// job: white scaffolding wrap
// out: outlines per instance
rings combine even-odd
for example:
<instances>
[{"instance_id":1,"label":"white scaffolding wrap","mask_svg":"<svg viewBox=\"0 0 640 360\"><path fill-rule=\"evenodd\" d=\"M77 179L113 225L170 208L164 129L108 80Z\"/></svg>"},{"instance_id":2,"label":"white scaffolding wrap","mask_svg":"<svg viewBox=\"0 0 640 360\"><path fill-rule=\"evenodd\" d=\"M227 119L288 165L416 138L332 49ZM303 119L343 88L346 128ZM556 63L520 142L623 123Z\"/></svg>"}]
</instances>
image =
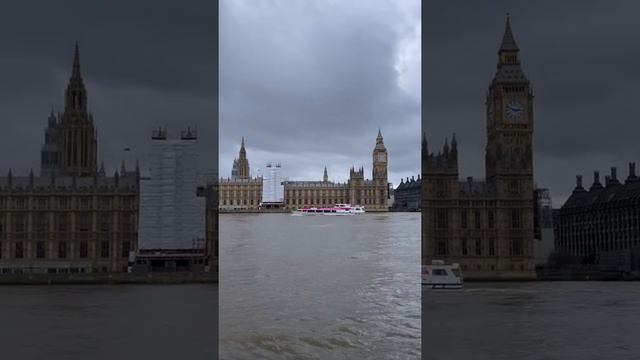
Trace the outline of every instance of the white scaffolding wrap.
<instances>
[{"instance_id":1,"label":"white scaffolding wrap","mask_svg":"<svg viewBox=\"0 0 640 360\"><path fill-rule=\"evenodd\" d=\"M140 249L187 249L204 247L205 229L205 198L197 196L198 178L196 167L197 154L194 149L196 141L195 137L187 139L153 139L149 178L142 178L140 182L140 211L139 244Z\"/></svg>"},{"instance_id":2,"label":"white scaffolding wrap","mask_svg":"<svg viewBox=\"0 0 640 360\"><path fill-rule=\"evenodd\" d=\"M283 202L284 198L284 187L282 184L283 180L281 170L281 165L279 164L271 165L273 164L267 164L264 171L263 176L263 188L262 201L267 202L274 203Z\"/></svg>"}]
</instances>

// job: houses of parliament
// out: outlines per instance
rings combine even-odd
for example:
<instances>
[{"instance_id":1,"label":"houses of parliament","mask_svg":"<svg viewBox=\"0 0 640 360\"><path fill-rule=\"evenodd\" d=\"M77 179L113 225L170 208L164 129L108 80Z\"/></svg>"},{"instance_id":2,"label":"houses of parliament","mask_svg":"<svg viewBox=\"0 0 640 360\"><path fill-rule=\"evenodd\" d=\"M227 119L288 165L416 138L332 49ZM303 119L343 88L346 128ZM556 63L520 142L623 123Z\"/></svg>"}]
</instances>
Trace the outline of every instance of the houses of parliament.
<instances>
[{"instance_id":1,"label":"houses of parliament","mask_svg":"<svg viewBox=\"0 0 640 360\"><path fill-rule=\"evenodd\" d=\"M48 119L41 154L40 174L36 176L32 170L27 176L16 176L10 169L6 176L0 176L0 274L35 274L108 273L127 272L132 260L138 253L138 227L139 213L140 171L138 167L128 170L124 164L111 175L107 175L103 164L98 167L97 147L98 137L93 116L89 111L87 93L81 73L79 48L76 43L71 75L65 93L64 110L56 114L53 110ZM213 201L216 189L199 189L207 199L206 220L207 231L206 252L216 258L206 260L212 262L211 266L217 266L217 202Z\"/></svg>"},{"instance_id":2,"label":"houses of parliament","mask_svg":"<svg viewBox=\"0 0 640 360\"><path fill-rule=\"evenodd\" d=\"M286 210L293 210L304 207L313 207L332 206L338 203L346 203L363 205L367 211L389 211L389 186L387 174L388 164L387 152L382 134L379 130L372 153L372 179L365 179L364 168L350 168L349 181L342 183L330 181L325 166L323 179L313 181L283 181L283 187L284 197L282 207ZM238 158L234 159L232 177L220 179L219 186L219 202L221 210L243 210L254 211L260 209L263 185L261 177L250 177L249 165L243 137Z\"/></svg>"},{"instance_id":3,"label":"houses of parliament","mask_svg":"<svg viewBox=\"0 0 640 360\"><path fill-rule=\"evenodd\" d=\"M533 96L531 86L521 67L519 51L507 17L505 32L498 53L497 69L486 96L487 143L485 157L486 179L481 182L470 177L463 181L459 181L458 156L458 144L455 135L436 153L430 152L427 140L427 130L423 133L422 154L422 264L430 264L434 258L460 263L466 279L492 279L503 278L530 279L535 277L533 254L534 216L534 192L532 146L533 122Z\"/></svg>"}]
</instances>

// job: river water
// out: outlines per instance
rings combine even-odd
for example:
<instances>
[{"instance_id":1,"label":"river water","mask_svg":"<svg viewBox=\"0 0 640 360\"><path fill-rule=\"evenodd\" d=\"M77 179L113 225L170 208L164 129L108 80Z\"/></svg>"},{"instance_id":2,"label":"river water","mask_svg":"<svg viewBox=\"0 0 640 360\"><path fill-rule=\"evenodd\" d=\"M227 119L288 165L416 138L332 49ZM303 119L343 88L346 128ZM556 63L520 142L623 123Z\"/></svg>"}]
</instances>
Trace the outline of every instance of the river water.
<instances>
[{"instance_id":1,"label":"river water","mask_svg":"<svg viewBox=\"0 0 640 360\"><path fill-rule=\"evenodd\" d=\"M592 359L640 359L640 282L533 282L529 283L467 283L463 291L423 291L423 358L432 360L501 359L577 360Z\"/></svg>"},{"instance_id":2,"label":"river water","mask_svg":"<svg viewBox=\"0 0 640 360\"><path fill-rule=\"evenodd\" d=\"M218 301L218 285L78 285L72 286L53 285L49 286L0 286L0 358L13 360L32 359L66 360L149 359L173 359L208 360L215 359L218 351L217 333Z\"/></svg>"},{"instance_id":3,"label":"river water","mask_svg":"<svg viewBox=\"0 0 640 360\"><path fill-rule=\"evenodd\" d=\"M220 359L420 359L421 333L419 272L420 252L420 213L389 213L342 217L324 216L309 216L297 217L286 214L224 214L220 216Z\"/></svg>"}]
</instances>

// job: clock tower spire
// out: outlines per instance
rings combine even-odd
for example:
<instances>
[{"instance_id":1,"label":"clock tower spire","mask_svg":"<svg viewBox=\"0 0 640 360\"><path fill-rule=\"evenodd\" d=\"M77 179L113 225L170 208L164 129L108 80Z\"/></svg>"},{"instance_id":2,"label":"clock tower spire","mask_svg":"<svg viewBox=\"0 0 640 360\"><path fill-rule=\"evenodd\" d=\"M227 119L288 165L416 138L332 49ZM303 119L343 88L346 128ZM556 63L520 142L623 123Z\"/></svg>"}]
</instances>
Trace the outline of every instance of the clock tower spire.
<instances>
[{"instance_id":1,"label":"clock tower spire","mask_svg":"<svg viewBox=\"0 0 640 360\"><path fill-rule=\"evenodd\" d=\"M532 164L533 103L533 96L530 83L521 67L519 52L511 27L510 19L507 14L505 29L501 45L498 51L498 61L495 75L489 86L486 100L487 114L487 131L486 166L487 180L498 183L507 178L514 179L519 176L531 178L533 173Z\"/></svg>"}]
</instances>

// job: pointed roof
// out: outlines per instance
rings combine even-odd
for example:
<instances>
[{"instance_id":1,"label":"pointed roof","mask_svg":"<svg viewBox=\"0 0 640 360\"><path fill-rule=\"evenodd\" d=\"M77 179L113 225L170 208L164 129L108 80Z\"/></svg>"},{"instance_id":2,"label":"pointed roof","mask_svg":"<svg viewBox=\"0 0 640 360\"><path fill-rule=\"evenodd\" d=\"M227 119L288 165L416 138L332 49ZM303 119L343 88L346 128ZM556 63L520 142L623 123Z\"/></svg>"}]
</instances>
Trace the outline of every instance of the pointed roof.
<instances>
[{"instance_id":1,"label":"pointed roof","mask_svg":"<svg viewBox=\"0 0 640 360\"><path fill-rule=\"evenodd\" d=\"M387 150L386 149L384 145L383 137L381 133L381 131L379 128L378 134L376 140L376 145L375 149L383 150Z\"/></svg>"},{"instance_id":2,"label":"pointed roof","mask_svg":"<svg viewBox=\"0 0 640 360\"><path fill-rule=\"evenodd\" d=\"M75 47L74 59L73 64L72 77L79 78L81 77L80 68L80 64L79 47L78 43L76 40Z\"/></svg>"},{"instance_id":3,"label":"pointed roof","mask_svg":"<svg viewBox=\"0 0 640 360\"><path fill-rule=\"evenodd\" d=\"M500 52L505 51L518 51L519 49L515 41L511 28L510 21L510 16L508 12L505 27L505 31L503 36L502 43L500 48Z\"/></svg>"}]
</instances>

